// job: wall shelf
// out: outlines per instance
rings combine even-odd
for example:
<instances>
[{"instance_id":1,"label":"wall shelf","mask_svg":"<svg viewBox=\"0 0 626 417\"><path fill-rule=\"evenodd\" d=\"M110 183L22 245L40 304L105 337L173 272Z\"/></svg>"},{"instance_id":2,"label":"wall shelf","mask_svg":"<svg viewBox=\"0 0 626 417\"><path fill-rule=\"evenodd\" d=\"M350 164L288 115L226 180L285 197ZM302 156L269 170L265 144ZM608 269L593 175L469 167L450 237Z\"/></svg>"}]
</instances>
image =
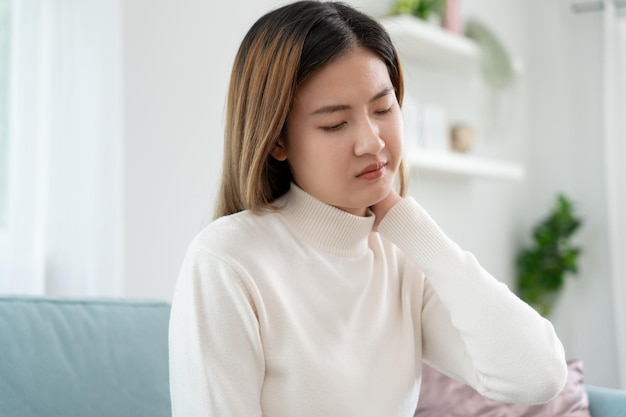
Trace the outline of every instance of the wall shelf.
<instances>
[{"instance_id":1,"label":"wall shelf","mask_svg":"<svg viewBox=\"0 0 626 417\"><path fill-rule=\"evenodd\" d=\"M463 36L452 33L432 24L427 23L413 16L407 15L398 15L379 19L392 38L402 58L408 60L416 60L420 62L435 64L446 68L466 70L477 66L480 53L479 49L473 41Z\"/></svg>"},{"instance_id":2,"label":"wall shelf","mask_svg":"<svg viewBox=\"0 0 626 417\"><path fill-rule=\"evenodd\" d=\"M466 154L454 153L450 151L438 151L418 148L414 148L407 151L407 160L411 168L415 169L419 172L431 172L437 174L468 177L515 181L520 181L524 179L525 175L525 169L521 164Z\"/></svg>"},{"instance_id":3,"label":"wall shelf","mask_svg":"<svg viewBox=\"0 0 626 417\"><path fill-rule=\"evenodd\" d=\"M471 39L453 33L435 25L427 23L413 16L407 15L398 15L381 18L380 21L391 37L405 66L405 71L409 72L416 67L428 65L444 69L456 71L466 72L478 69L481 53L477 44ZM468 154L457 153L450 151L419 148L415 147L407 150L407 160L411 167L419 172L458 177L492 179L510 181L522 181L525 176L525 170L522 164ZM516 70L521 71L521 61L515 60Z\"/></svg>"}]
</instances>

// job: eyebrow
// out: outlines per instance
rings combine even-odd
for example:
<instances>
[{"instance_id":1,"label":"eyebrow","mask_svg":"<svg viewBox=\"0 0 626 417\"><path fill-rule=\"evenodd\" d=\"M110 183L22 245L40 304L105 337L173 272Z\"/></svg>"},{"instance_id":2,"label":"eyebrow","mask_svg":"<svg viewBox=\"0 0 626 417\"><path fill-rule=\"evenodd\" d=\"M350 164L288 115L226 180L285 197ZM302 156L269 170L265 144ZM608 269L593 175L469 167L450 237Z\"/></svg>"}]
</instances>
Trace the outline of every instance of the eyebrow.
<instances>
[{"instance_id":1,"label":"eyebrow","mask_svg":"<svg viewBox=\"0 0 626 417\"><path fill-rule=\"evenodd\" d=\"M349 109L351 107L348 105L340 104L338 105L331 105L323 106L317 109L310 114L312 115L328 114L336 112ZM375 101L381 98L394 92L394 87L386 87L375 95L374 95L370 101L370 103Z\"/></svg>"}]
</instances>

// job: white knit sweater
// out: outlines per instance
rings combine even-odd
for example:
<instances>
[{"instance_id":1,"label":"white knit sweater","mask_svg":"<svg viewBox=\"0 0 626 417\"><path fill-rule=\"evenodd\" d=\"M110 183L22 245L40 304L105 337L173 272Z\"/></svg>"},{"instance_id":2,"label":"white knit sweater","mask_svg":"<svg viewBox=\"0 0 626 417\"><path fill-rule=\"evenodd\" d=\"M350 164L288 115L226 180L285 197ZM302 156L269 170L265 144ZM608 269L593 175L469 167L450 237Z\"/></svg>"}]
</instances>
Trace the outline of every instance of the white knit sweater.
<instances>
[{"instance_id":1,"label":"white knit sweater","mask_svg":"<svg viewBox=\"0 0 626 417\"><path fill-rule=\"evenodd\" d=\"M173 299L170 326L170 378L173 417L227 416L242 417L412 417L418 400L422 360L474 387L477 391L493 399L512 402L545 402L557 394L564 384L567 372L563 349L552 326L483 269L471 254L463 251L444 234L424 210L411 198L404 199L389 211L375 232L371 232L375 217L359 217L326 205L292 184L291 190L279 200L284 209L259 216L246 211L219 219L204 229L192 242L182 266Z\"/></svg>"}]
</instances>

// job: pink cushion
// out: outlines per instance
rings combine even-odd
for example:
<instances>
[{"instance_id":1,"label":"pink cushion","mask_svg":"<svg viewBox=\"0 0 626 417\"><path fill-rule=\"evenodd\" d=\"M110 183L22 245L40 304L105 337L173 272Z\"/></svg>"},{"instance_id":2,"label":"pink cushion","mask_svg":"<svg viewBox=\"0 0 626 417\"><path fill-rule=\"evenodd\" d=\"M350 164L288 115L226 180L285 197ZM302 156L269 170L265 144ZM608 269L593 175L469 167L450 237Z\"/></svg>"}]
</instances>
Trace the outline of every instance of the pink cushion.
<instances>
[{"instance_id":1,"label":"pink cushion","mask_svg":"<svg viewBox=\"0 0 626 417\"><path fill-rule=\"evenodd\" d=\"M562 392L550 402L540 405L532 405L501 403L482 396L470 387L444 375L425 364L423 366L422 386L418 406L414 416L421 417L461 416L466 417L476 416L487 417L539 417L546 416L590 417L589 410L589 403L586 391L583 385L583 361L570 361L568 365L568 380Z\"/></svg>"}]
</instances>

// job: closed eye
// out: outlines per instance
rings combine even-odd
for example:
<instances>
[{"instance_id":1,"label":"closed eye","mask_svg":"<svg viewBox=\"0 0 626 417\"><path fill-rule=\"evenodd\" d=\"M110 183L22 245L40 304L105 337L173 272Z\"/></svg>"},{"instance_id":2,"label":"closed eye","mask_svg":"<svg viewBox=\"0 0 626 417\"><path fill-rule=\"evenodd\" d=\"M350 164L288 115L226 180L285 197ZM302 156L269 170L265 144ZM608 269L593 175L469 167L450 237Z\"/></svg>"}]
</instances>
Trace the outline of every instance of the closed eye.
<instances>
[{"instance_id":1,"label":"closed eye","mask_svg":"<svg viewBox=\"0 0 626 417\"><path fill-rule=\"evenodd\" d=\"M343 122L336 125L331 126L327 126L321 127L324 131L329 132L334 132L340 130L346 123L347 122Z\"/></svg>"},{"instance_id":2,"label":"closed eye","mask_svg":"<svg viewBox=\"0 0 626 417\"><path fill-rule=\"evenodd\" d=\"M387 114L392 112L393 108L393 106L390 106L390 107L386 109L380 110L375 111L375 114L382 115Z\"/></svg>"}]
</instances>

